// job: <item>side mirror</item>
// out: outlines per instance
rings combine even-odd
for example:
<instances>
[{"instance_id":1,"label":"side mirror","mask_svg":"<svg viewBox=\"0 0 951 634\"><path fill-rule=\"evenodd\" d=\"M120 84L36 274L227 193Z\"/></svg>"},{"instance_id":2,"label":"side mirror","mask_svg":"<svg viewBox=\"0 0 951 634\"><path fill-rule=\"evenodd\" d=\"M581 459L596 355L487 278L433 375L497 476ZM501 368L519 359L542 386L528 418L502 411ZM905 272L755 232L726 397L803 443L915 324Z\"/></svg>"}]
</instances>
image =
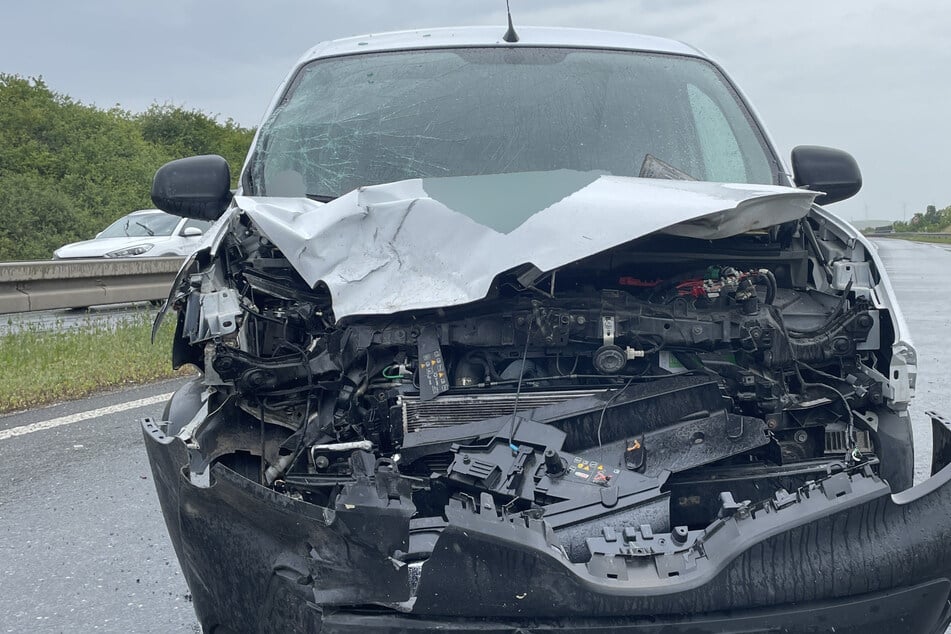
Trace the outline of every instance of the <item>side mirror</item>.
<instances>
[{"instance_id":1,"label":"side mirror","mask_svg":"<svg viewBox=\"0 0 951 634\"><path fill-rule=\"evenodd\" d=\"M862 179L860 170L854 158L844 151L820 146L798 146L792 150L792 165L794 178L797 185L810 190L824 192L815 199L817 204L824 205L844 200L853 196L861 189Z\"/></svg>"},{"instance_id":2,"label":"side mirror","mask_svg":"<svg viewBox=\"0 0 951 634\"><path fill-rule=\"evenodd\" d=\"M217 155L202 155L172 161L159 168L154 177L151 190L151 198L156 207L168 213L188 218L213 221L218 219L227 208L232 198L230 187L230 169L226 159Z\"/></svg>"},{"instance_id":3,"label":"side mirror","mask_svg":"<svg viewBox=\"0 0 951 634\"><path fill-rule=\"evenodd\" d=\"M186 227L179 233L183 237L198 237L204 234L200 228L192 226L193 227Z\"/></svg>"}]
</instances>

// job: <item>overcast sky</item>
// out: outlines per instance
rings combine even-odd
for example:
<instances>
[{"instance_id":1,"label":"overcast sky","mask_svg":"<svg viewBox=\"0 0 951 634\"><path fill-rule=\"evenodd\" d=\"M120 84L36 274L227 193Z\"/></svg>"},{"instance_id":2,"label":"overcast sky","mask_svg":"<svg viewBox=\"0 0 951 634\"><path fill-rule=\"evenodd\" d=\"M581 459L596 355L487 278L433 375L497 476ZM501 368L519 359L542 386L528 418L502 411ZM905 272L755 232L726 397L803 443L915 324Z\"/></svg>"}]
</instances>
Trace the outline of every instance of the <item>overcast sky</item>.
<instances>
[{"instance_id":1,"label":"overcast sky","mask_svg":"<svg viewBox=\"0 0 951 634\"><path fill-rule=\"evenodd\" d=\"M674 38L695 45L720 61L757 109L786 161L793 146L804 144L830 145L853 153L863 171L865 186L857 197L830 207L848 218L903 218L934 203L940 208L951 204L951 3L934 0L908 2L876 0L800 0L793 2L714 0L653 1L603 0L590 2L554 0L511 0L515 25L573 26L629 31ZM504 0L401 0L397 2L262 0L33 0L5 4L0 42L0 72L43 77L52 89L87 103L139 111L158 101L194 108L256 126L275 88L298 56L318 41L365 33L423 27L504 23Z\"/></svg>"}]
</instances>

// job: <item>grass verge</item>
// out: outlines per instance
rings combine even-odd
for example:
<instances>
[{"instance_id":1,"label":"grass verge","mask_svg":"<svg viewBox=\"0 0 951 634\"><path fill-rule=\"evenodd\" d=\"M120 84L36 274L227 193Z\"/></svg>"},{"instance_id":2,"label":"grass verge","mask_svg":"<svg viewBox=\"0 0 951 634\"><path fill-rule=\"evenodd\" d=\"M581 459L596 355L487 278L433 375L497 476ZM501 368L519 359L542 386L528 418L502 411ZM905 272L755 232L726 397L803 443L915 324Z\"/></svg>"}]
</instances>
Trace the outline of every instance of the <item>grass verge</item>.
<instances>
[{"instance_id":1,"label":"grass verge","mask_svg":"<svg viewBox=\"0 0 951 634\"><path fill-rule=\"evenodd\" d=\"M75 329L56 331L43 331L36 327L0 336L0 413L23 409L53 402L78 398L109 387L134 384L188 374L190 370L173 371L171 367L170 356L174 319L167 319L158 333L154 346L150 343L152 315L144 311L116 324L87 324Z\"/></svg>"}]
</instances>

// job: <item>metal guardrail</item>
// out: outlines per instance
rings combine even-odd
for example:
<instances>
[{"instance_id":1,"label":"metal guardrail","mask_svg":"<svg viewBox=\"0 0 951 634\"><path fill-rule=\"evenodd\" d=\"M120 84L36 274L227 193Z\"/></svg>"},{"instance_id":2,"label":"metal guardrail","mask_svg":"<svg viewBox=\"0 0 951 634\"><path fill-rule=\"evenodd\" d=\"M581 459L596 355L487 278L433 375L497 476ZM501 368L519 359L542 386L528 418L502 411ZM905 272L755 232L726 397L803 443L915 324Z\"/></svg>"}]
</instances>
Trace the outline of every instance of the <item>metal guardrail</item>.
<instances>
[{"instance_id":1,"label":"metal guardrail","mask_svg":"<svg viewBox=\"0 0 951 634\"><path fill-rule=\"evenodd\" d=\"M951 233L935 232L873 232L865 234L867 237L884 238L897 238L920 237L942 237L951 238Z\"/></svg>"},{"instance_id":2,"label":"metal guardrail","mask_svg":"<svg viewBox=\"0 0 951 634\"><path fill-rule=\"evenodd\" d=\"M0 263L0 314L71 308L80 308L96 305L167 299L172 282L185 259L177 257L160 258L59 260Z\"/></svg>"}]
</instances>

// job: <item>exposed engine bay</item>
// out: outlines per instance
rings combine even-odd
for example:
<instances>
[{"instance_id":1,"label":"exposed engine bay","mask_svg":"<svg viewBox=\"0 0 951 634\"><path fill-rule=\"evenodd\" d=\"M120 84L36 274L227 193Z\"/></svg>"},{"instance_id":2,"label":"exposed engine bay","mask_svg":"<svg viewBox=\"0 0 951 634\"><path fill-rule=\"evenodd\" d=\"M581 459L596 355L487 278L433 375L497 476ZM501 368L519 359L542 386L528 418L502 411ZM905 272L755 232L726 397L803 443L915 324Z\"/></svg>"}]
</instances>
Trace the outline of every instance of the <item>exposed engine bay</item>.
<instances>
[{"instance_id":1,"label":"exposed engine bay","mask_svg":"<svg viewBox=\"0 0 951 634\"><path fill-rule=\"evenodd\" d=\"M183 439L190 450L189 478L198 486L208 482L209 466L216 462L280 494L324 508L353 508L373 499L411 502L409 549L394 556L404 564L425 561L452 513L459 508L518 521L545 520L568 561L588 563L610 536L630 533L629 544L668 532L674 545L685 545L729 510L786 496L809 483L837 473L870 470L903 488L910 484L910 459L881 428L898 427L902 416L888 407L902 397L889 383L893 327L873 295L877 273L856 244L841 243L821 218L811 217L712 241L655 233L544 273L525 265L498 276L486 298L463 306L335 319L330 293L322 284L312 289L246 214L231 215L214 258L194 261L171 298L178 315L174 365L193 364L203 371L204 408L188 425L166 431Z\"/></svg>"}]
</instances>

